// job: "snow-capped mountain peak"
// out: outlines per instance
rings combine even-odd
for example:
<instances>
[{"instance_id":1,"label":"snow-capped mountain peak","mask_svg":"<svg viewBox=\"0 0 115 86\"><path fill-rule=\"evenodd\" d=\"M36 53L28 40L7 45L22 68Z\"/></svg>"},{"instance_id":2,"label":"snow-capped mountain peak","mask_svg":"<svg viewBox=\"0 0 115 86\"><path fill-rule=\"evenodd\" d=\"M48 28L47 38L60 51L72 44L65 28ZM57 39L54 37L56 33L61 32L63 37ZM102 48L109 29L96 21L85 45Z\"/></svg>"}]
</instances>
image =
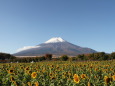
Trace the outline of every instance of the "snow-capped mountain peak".
<instances>
[{"instance_id":1,"label":"snow-capped mountain peak","mask_svg":"<svg viewBox=\"0 0 115 86\"><path fill-rule=\"evenodd\" d=\"M65 54L66 55L75 56L79 54L83 54L92 53L98 52L94 50L89 48L84 48L73 44L68 42L69 41L66 41L60 37L55 37L50 39L44 43L40 44L36 46L27 46L17 50L20 51L12 55L19 56L40 56L44 55L48 53L50 53L56 56L60 56Z\"/></svg>"},{"instance_id":2,"label":"snow-capped mountain peak","mask_svg":"<svg viewBox=\"0 0 115 86\"><path fill-rule=\"evenodd\" d=\"M45 42L46 43L52 43L63 42L67 42L65 40L60 37L55 37L53 38L52 38Z\"/></svg>"}]
</instances>

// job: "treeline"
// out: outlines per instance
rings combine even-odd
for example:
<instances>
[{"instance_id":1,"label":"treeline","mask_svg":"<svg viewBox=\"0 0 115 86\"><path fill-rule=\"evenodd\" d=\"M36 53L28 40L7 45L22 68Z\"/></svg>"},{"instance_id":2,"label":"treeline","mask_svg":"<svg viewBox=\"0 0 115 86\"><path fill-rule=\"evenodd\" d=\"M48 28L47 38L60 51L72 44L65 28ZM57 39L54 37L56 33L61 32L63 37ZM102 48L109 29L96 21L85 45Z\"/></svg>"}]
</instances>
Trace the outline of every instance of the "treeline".
<instances>
[{"instance_id":1,"label":"treeline","mask_svg":"<svg viewBox=\"0 0 115 86\"><path fill-rule=\"evenodd\" d=\"M31 57L21 58L17 58L10 60L13 62L33 62L48 61L68 61L66 60L73 61L91 61L100 60L98 61L105 60L110 60L115 59L115 52L114 52L110 54L108 54L104 52L97 52L99 53L85 54L81 54L74 57L70 57L66 55L63 55L57 58L52 58L52 54L46 54L45 56L37 57Z\"/></svg>"},{"instance_id":2,"label":"treeline","mask_svg":"<svg viewBox=\"0 0 115 86\"><path fill-rule=\"evenodd\" d=\"M37 62L44 61L48 61L52 60L52 54L46 54L45 56L41 56L37 57L39 56L33 57L18 57L9 61L13 62Z\"/></svg>"},{"instance_id":3,"label":"treeline","mask_svg":"<svg viewBox=\"0 0 115 86\"><path fill-rule=\"evenodd\" d=\"M76 59L79 60L110 60L115 59L115 52L114 52L110 54L108 54L104 52L97 52L99 53L86 54L82 54L77 56Z\"/></svg>"},{"instance_id":4,"label":"treeline","mask_svg":"<svg viewBox=\"0 0 115 86\"><path fill-rule=\"evenodd\" d=\"M10 54L4 53L0 53L0 63L3 63L10 62L10 60L12 60L16 58L16 57Z\"/></svg>"},{"instance_id":5,"label":"treeline","mask_svg":"<svg viewBox=\"0 0 115 86\"><path fill-rule=\"evenodd\" d=\"M20 58L10 55L11 54L0 53L0 62L4 61L5 60L6 61L7 59L7 62L33 62L48 61L68 61L66 60L73 61L90 61L101 60L99 61L104 60L111 60L115 59L115 52L114 52L110 54L108 54L104 52L97 52L99 53L86 54L82 54L72 57L66 56L68 55L63 55L57 58L53 58L52 56L54 55L50 54L47 54L43 56L39 56L38 58L38 56L34 57L20 57Z\"/></svg>"},{"instance_id":6,"label":"treeline","mask_svg":"<svg viewBox=\"0 0 115 86\"><path fill-rule=\"evenodd\" d=\"M16 57L10 54L4 53L0 53L0 60L13 59L17 58Z\"/></svg>"}]
</instances>

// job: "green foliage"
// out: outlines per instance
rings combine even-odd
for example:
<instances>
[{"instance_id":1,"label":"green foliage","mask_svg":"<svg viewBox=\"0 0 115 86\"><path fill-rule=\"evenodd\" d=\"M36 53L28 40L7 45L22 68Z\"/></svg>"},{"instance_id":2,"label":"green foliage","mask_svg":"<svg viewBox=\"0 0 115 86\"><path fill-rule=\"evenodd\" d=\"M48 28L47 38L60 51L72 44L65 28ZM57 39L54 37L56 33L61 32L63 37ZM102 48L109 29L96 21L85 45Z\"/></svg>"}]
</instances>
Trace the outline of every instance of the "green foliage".
<instances>
[{"instance_id":1,"label":"green foliage","mask_svg":"<svg viewBox=\"0 0 115 86\"><path fill-rule=\"evenodd\" d=\"M115 52L112 52L110 56L111 59L115 59Z\"/></svg>"},{"instance_id":2,"label":"green foliage","mask_svg":"<svg viewBox=\"0 0 115 86\"><path fill-rule=\"evenodd\" d=\"M85 54L78 55L76 58L78 60L109 60L110 59L110 55L105 53L106 52L99 52L97 53Z\"/></svg>"},{"instance_id":3,"label":"green foliage","mask_svg":"<svg viewBox=\"0 0 115 86\"><path fill-rule=\"evenodd\" d=\"M50 60L55 61L59 61L59 60L63 61L67 61L69 58L69 61L88 61L101 60L99 61L106 60L110 60L115 59L115 52L114 52L110 54L108 54L104 52L98 52L98 53L84 54L77 55L76 57L70 57L66 55L64 55L59 58L52 58L52 54L46 54L45 56L41 56L37 57L39 56L33 57L28 57L24 58L26 57L16 58L15 57L9 54L6 54L0 53L0 59L5 59L10 58L10 61L13 62L32 62L33 60L33 62L48 61Z\"/></svg>"},{"instance_id":4,"label":"green foliage","mask_svg":"<svg viewBox=\"0 0 115 86\"><path fill-rule=\"evenodd\" d=\"M46 60L51 60L52 58L52 54L46 54L45 57Z\"/></svg>"},{"instance_id":5,"label":"green foliage","mask_svg":"<svg viewBox=\"0 0 115 86\"><path fill-rule=\"evenodd\" d=\"M45 57L46 56L42 56L38 58L38 61L41 61L46 60Z\"/></svg>"},{"instance_id":6,"label":"green foliage","mask_svg":"<svg viewBox=\"0 0 115 86\"><path fill-rule=\"evenodd\" d=\"M69 61L76 61L77 60L76 57L69 57Z\"/></svg>"},{"instance_id":7,"label":"green foliage","mask_svg":"<svg viewBox=\"0 0 115 86\"><path fill-rule=\"evenodd\" d=\"M64 55L59 58L63 61L66 61L70 58L66 55Z\"/></svg>"},{"instance_id":8,"label":"green foliage","mask_svg":"<svg viewBox=\"0 0 115 86\"><path fill-rule=\"evenodd\" d=\"M45 57L43 56L39 57L18 57L15 59L11 60L11 62L26 62L26 63L30 62L34 61L32 62L37 62L45 60Z\"/></svg>"},{"instance_id":9,"label":"green foliage","mask_svg":"<svg viewBox=\"0 0 115 86\"><path fill-rule=\"evenodd\" d=\"M77 57L78 60L84 60L85 59L85 55L83 54L79 55Z\"/></svg>"},{"instance_id":10,"label":"green foliage","mask_svg":"<svg viewBox=\"0 0 115 86\"><path fill-rule=\"evenodd\" d=\"M109 61L88 61L80 62L60 61L50 61L31 63L6 63L0 64L0 86L115 86L115 60L111 60ZM74 76L77 75L77 77Z\"/></svg>"},{"instance_id":11,"label":"green foliage","mask_svg":"<svg viewBox=\"0 0 115 86\"><path fill-rule=\"evenodd\" d=\"M5 53L0 53L0 59L4 60L7 59L14 59L15 57L15 56Z\"/></svg>"}]
</instances>

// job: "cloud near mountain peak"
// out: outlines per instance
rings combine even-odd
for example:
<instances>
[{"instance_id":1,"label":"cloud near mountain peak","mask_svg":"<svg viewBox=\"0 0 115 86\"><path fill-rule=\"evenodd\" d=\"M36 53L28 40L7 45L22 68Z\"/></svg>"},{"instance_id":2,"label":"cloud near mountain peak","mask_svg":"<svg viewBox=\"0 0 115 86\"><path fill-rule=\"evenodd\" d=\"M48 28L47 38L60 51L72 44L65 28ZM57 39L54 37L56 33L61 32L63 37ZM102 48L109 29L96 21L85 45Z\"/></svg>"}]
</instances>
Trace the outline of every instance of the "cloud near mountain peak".
<instances>
[{"instance_id":1,"label":"cloud near mountain peak","mask_svg":"<svg viewBox=\"0 0 115 86\"><path fill-rule=\"evenodd\" d=\"M18 52L29 49L41 47L39 46L25 46L22 48L20 48L16 51Z\"/></svg>"}]
</instances>

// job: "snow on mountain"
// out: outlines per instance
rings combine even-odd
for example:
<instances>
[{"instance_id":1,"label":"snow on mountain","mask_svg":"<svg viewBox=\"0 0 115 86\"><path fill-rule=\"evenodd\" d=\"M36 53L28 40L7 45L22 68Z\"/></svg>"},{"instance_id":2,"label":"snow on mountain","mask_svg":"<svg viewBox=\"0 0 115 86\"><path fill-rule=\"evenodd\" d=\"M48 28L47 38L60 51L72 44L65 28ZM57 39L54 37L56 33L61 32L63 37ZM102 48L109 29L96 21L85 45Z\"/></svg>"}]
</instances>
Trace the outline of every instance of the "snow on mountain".
<instances>
[{"instance_id":1,"label":"snow on mountain","mask_svg":"<svg viewBox=\"0 0 115 86\"><path fill-rule=\"evenodd\" d=\"M56 37L52 38L45 42L46 43L54 43L61 42L65 42L65 40L64 40L60 37ZM25 50L31 49L34 48L39 48L41 46L25 46L22 48L20 48L16 51L19 52Z\"/></svg>"},{"instance_id":2,"label":"snow on mountain","mask_svg":"<svg viewBox=\"0 0 115 86\"><path fill-rule=\"evenodd\" d=\"M19 52L25 50L31 49L34 48L39 48L41 46L25 46L22 48L20 48L16 51Z\"/></svg>"},{"instance_id":3,"label":"snow on mountain","mask_svg":"<svg viewBox=\"0 0 115 86\"><path fill-rule=\"evenodd\" d=\"M67 42L65 40L60 37L55 37L53 38L52 38L45 42L46 43L52 43L63 42ZM34 48L39 48L41 46L25 46L22 48L20 48L16 51L19 52L25 50L31 49Z\"/></svg>"},{"instance_id":4,"label":"snow on mountain","mask_svg":"<svg viewBox=\"0 0 115 86\"><path fill-rule=\"evenodd\" d=\"M63 42L67 42L65 40L60 37L55 37L53 38L52 38L45 42L46 43L52 43Z\"/></svg>"},{"instance_id":5,"label":"snow on mountain","mask_svg":"<svg viewBox=\"0 0 115 86\"><path fill-rule=\"evenodd\" d=\"M66 41L60 37L55 37L50 39L44 43L40 44L36 46L28 46L21 48L17 50L18 52L12 55L19 56L39 56L44 55L48 53L50 53L57 56L66 55L75 56L79 54L83 54L92 53L98 52L94 50L89 48L84 48L73 44L68 42L69 41Z\"/></svg>"}]
</instances>

